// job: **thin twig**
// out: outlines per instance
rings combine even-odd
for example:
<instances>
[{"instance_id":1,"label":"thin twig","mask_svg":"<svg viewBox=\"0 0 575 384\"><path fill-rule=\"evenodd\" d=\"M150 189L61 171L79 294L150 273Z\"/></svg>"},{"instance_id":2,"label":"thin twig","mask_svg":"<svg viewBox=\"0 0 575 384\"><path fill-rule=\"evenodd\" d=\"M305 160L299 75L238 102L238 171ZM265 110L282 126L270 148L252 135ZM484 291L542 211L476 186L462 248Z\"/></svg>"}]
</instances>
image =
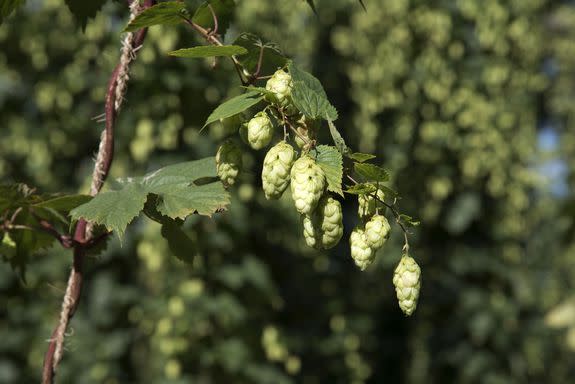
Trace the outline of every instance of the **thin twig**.
<instances>
[{"instance_id":1,"label":"thin twig","mask_svg":"<svg viewBox=\"0 0 575 384\"><path fill-rule=\"evenodd\" d=\"M409 232L401 220L401 216L399 212L395 209L394 204L392 205L379 198L377 195L377 189L372 196L375 199L381 203L385 206L390 209L399 227L402 229L404 237L404 242L403 251L407 254L409 251L409 245L408 236ZM346 175L347 178L355 184L360 184L356 180L349 175Z\"/></svg>"}]
</instances>

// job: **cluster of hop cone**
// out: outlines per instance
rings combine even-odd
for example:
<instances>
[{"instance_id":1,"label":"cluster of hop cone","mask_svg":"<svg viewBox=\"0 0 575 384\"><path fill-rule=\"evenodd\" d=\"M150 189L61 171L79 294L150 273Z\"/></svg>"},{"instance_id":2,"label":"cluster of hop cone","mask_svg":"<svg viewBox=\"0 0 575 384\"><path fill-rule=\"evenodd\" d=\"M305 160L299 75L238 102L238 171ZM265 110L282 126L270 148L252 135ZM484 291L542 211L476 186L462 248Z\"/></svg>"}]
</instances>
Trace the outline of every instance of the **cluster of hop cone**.
<instances>
[{"instance_id":1,"label":"cluster of hop cone","mask_svg":"<svg viewBox=\"0 0 575 384\"><path fill-rule=\"evenodd\" d=\"M309 149L314 145L318 127L317 123L300 114L291 101L292 80L288 72L280 69L266 82L266 100L277 113L272 115L284 125L287 118L295 134L295 143L301 149L299 157L293 146L284 139L270 148L264 159L261 177L264 194L267 199L279 199L289 185L296 210L300 213L304 237L307 245L316 249L331 249L338 243L343 235L343 218L341 203L332 197L326 190L327 184L324 172L309 153ZM356 265L363 271L373 262L377 251L383 247L389 237L391 228L384 214L384 193L378 188L376 193L358 196L359 209L358 213L364 224L356 226L349 237L351 255ZM420 288L420 269L415 260L405 253L395 270L393 280L400 307L406 315L411 315L417 304ZM271 142L274 135L274 124L266 111L267 108L255 114L249 121L242 123L236 118L225 119L222 123L235 131L239 125L240 136L251 148L258 150L268 146ZM216 155L217 173L224 184L229 186L234 184L242 165L242 150L233 140L227 140L219 148Z\"/></svg>"}]
</instances>

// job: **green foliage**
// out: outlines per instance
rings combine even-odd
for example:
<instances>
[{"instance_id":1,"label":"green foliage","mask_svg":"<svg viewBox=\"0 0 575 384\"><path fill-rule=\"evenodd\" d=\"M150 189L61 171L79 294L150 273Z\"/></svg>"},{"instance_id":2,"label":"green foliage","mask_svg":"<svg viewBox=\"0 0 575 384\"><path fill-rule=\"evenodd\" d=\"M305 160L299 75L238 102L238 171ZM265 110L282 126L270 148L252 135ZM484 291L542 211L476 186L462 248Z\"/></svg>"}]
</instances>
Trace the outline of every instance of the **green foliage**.
<instances>
[{"instance_id":1,"label":"green foliage","mask_svg":"<svg viewBox=\"0 0 575 384\"><path fill-rule=\"evenodd\" d=\"M223 209L229 203L229 197L220 182L212 181L216 176L215 158L211 157L200 160L170 165L148 174L141 178L131 178L120 181L119 189L98 194L88 203L78 207L70 212L71 216L76 219L82 218L103 225L110 230L117 232L119 237L122 237L127 226L143 209L149 194L157 195L156 206L159 213L173 219L183 219L194 213L211 216L215 212Z\"/></svg>"},{"instance_id":2,"label":"green foliage","mask_svg":"<svg viewBox=\"0 0 575 384\"><path fill-rule=\"evenodd\" d=\"M228 100L217 107L208 117L203 126L204 127L213 122L230 117L242 112L259 103L263 98L258 91L250 91Z\"/></svg>"},{"instance_id":3,"label":"green foliage","mask_svg":"<svg viewBox=\"0 0 575 384\"><path fill-rule=\"evenodd\" d=\"M70 11L73 15L78 25L84 30L85 30L89 19L94 18L108 0L93 0L89 1L79 0L65 0L66 4Z\"/></svg>"},{"instance_id":4,"label":"green foliage","mask_svg":"<svg viewBox=\"0 0 575 384\"><path fill-rule=\"evenodd\" d=\"M247 49L248 53L240 58L240 61L245 69L251 72L255 72L260 61L260 53L262 58L262 65L260 69L261 75L271 75L278 68L284 67L288 61L282 53L277 44L270 42L265 42L253 33L242 32L233 42L234 45L241 46Z\"/></svg>"},{"instance_id":5,"label":"green foliage","mask_svg":"<svg viewBox=\"0 0 575 384\"><path fill-rule=\"evenodd\" d=\"M142 12L127 25L123 32L133 32L143 28L158 25L172 25L181 23L189 13L186 7L185 3L177 1L168 1L159 3L147 9Z\"/></svg>"},{"instance_id":6,"label":"green foliage","mask_svg":"<svg viewBox=\"0 0 575 384\"><path fill-rule=\"evenodd\" d=\"M289 62L288 67L293 83L292 97L295 107L306 116L312 119L317 119L319 118L332 121L337 119L338 115L337 111L329 101L323 87L317 78L310 74L296 67L293 62Z\"/></svg>"},{"instance_id":7,"label":"green foliage","mask_svg":"<svg viewBox=\"0 0 575 384\"><path fill-rule=\"evenodd\" d=\"M342 156L334 146L321 145L316 148L317 154L315 159L317 163L323 171L325 175L327 183L327 189L342 196L343 196L342 187L343 168L342 163Z\"/></svg>"},{"instance_id":8,"label":"green foliage","mask_svg":"<svg viewBox=\"0 0 575 384\"><path fill-rule=\"evenodd\" d=\"M4 20L6 18L13 12L17 9L23 6L25 2L25 0L3 0L1 4L0 5L0 22L1 24Z\"/></svg>"},{"instance_id":9,"label":"green foliage","mask_svg":"<svg viewBox=\"0 0 575 384\"><path fill-rule=\"evenodd\" d=\"M381 167L377 166L373 164L365 163L358 163L357 161L354 165L354 171L365 181L369 181L377 183L381 182L385 182L389 181L389 174L386 170Z\"/></svg>"},{"instance_id":10,"label":"green foliage","mask_svg":"<svg viewBox=\"0 0 575 384\"><path fill-rule=\"evenodd\" d=\"M195 58L201 58L219 56L229 57L230 56L246 54L247 50L242 47L230 45L225 46L200 46L196 47L179 49L168 53L169 55L178 57Z\"/></svg>"},{"instance_id":11,"label":"green foliage","mask_svg":"<svg viewBox=\"0 0 575 384\"><path fill-rule=\"evenodd\" d=\"M201 26L213 30L215 26L214 23L214 14L218 21L218 34L224 35L230 24L234 12L235 6L234 0L209 0L200 5L196 10L192 19L192 21Z\"/></svg>"},{"instance_id":12,"label":"green foliage","mask_svg":"<svg viewBox=\"0 0 575 384\"><path fill-rule=\"evenodd\" d=\"M336 147L341 154L348 157L351 150L346 144L345 141L333 123L332 120L328 119L328 123L330 134L333 140Z\"/></svg>"}]
</instances>

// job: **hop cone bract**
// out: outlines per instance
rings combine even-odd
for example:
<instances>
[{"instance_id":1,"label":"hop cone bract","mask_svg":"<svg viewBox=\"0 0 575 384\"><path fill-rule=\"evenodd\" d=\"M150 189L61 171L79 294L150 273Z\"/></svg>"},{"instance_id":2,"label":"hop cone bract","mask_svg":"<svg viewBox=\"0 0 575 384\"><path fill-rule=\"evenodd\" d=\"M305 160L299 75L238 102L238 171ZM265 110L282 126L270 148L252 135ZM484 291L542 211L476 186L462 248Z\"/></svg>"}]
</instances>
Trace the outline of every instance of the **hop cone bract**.
<instances>
[{"instance_id":1,"label":"hop cone bract","mask_svg":"<svg viewBox=\"0 0 575 384\"><path fill-rule=\"evenodd\" d=\"M262 111L258 113L248 122L247 127L247 139L249 144L252 148L257 150L262 148L268 145L272 139L273 133L273 125L266 113Z\"/></svg>"},{"instance_id":2,"label":"hop cone bract","mask_svg":"<svg viewBox=\"0 0 575 384\"><path fill-rule=\"evenodd\" d=\"M285 141L281 141L269 150L264 159L262 173L262 183L264 192L267 199L279 199L287 187L290 181L290 170L296 158L296 153L293 147Z\"/></svg>"},{"instance_id":3,"label":"hop cone bract","mask_svg":"<svg viewBox=\"0 0 575 384\"><path fill-rule=\"evenodd\" d=\"M389 223L386 217L381 215L376 214L366 223L365 228L365 232L367 241L371 248L375 251L381 248L389 237L391 228Z\"/></svg>"},{"instance_id":4,"label":"hop cone bract","mask_svg":"<svg viewBox=\"0 0 575 384\"><path fill-rule=\"evenodd\" d=\"M402 311L407 315L411 315L416 308L420 290L421 282L421 272L420 268L414 259L406 254L404 254L395 270L393 280L399 305Z\"/></svg>"},{"instance_id":5,"label":"hop cone bract","mask_svg":"<svg viewBox=\"0 0 575 384\"><path fill-rule=\"evenodd\" d=\"M302 221L304 232L304 237L308 246L318 249L329 249L337 245L343 234L342 210L340 202L334 199L330 196L323 196L320 200L316 209L312 214L303 216Z\"/></svg>"},{"instance_id":6,"label":"hop cone bract","mask_svg":"<svg viewBox=\"0 0 575 384\"><path fill-rule=\"evenodd\" d=\"M374 215L376 212L376 208L380 208L385 207L381 203L374 198L373 193L370 194L358 195L358 204L359 202L358 215L361 217L368 217ZM376 194L380 200L384 200L384 194L379 188Z\"/></svg>"},{"instance_id":7,"label":"hop cone bract","mask_svg":"<svg viewBox=\"0 0 575 384\"><path fill-rule=\"evenodd\" d=\"M362 271L374 261L375 253L372 248L368 244L366 235L363 228L358 225L352 232L349 239L350 243L351 251L351 255L355 263Z\"/></svg>"},{"instance_id":8,"label":"hop cone bract","mask_svg":"<svg viewBox=\"0 0 575 384\"><path fill-rule=\"evenodd\" d=\"M240 149L233 141L229 140L220 145L216 155L216 165L217 173L219 177L225 185L233 185L237 176L238 176L242 163L242 154Z\"/></svg>"},{"instance_id":9,"label":"hop cone bract","mask_svg":"<svg viewBox=\"0 0 575 384\"><path fill-rule=\"evenodd\" d=\"M302 214L310 214L316 207L324 191L326 184L325 176L322 170L310 156L304 155L294 162L290 173L291 183L291 190L296 209Z\"/></svg>"}]
</instances>

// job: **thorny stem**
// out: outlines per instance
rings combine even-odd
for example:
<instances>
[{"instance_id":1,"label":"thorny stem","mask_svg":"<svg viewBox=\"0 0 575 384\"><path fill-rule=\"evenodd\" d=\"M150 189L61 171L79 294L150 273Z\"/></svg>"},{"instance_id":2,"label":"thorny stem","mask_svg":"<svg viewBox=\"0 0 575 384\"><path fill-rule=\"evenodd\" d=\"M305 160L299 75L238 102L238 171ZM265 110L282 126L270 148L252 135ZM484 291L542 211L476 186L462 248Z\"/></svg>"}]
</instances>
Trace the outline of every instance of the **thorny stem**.
<instances>
[{"instance_id":1,"label":"thorny stem","mask_svg":"<svg viewBox=\"0 0 575 384\"><path fill-rule=\"evenodd\" d=\"M399 227L402 229L404 237L404 243L403 250L407 255L409 252L409 245L408 236L409 232L401 220L401 217L399 213L396 209L394 205L396 204L394 200L394 204L390 204L381 199L377 195L377 189L372 196L374 198L385 206L390 209ZM346 175L349 180L356 184L360 184L356 180L349 175Z\"/></svg>"},{"instance_id":2,"label":"thorny stem","mask_svg":"<svg viewBox=\"0 0 575 384\"><path fill-rule=\"evenodd\" d=\"M74 252L73 265L68 281L62 304L59 321L51 336L44 360L42 378L42 384L53 384L56 370L63 354L63 344L67 327L76 310L80 296L83 278L83 261L85 257L86 244L93 245L103 239L107 234L101 235L96 238L92 238L92 225L81 218L77 225L72 239ZM127 72L129 64L135 57L135 52L145 39L146 29L142 29L136 33L126 35L121 59L112 74L108 85L105 103L105 129L102 135L96 160L90 193L94 195L99 192L108 174L113 159L114 141L114 123L116 114L120 107L128 76ZM154 4L155 0L146 0L140 5L139 0L134 0L130 3L131 17Z\"/></svg>"}]
</instances>

